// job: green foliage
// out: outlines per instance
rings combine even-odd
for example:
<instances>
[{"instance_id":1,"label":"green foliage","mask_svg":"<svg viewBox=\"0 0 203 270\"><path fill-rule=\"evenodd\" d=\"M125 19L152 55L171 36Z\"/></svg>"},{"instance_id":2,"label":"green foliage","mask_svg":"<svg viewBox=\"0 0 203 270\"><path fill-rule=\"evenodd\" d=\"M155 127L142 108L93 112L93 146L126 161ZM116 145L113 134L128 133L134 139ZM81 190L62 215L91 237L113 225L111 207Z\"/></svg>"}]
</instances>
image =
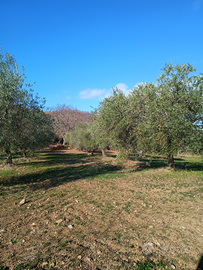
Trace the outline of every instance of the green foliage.
<instances>
[{"instance_id":1,"label":"green foliage","mask_svg":"<svg viewBox=\"0 0 203 270\"><path fill-rule=\"evenodd\" d=\"M69 132L66 132L65 136L65 140L66 144L70 146L71 144L70 138L71 136L71 131L67 131Z\"/></svg>"},{"instance_id":2,"label":"green foliage","mask_svg":"<svg viewBox=\"0 0 203 270\"><path fill-rule=\"evenodd\" d=\"M75 130L72 132L66 133L66 136L68 136L70 141L70 145L77 149L81 150L81 149L85 148L87 152L88 151L93 151L96 145L95 146L95 141L93 136L92 135L91 126L87 124L78 123L76 126Z\"/></svg>"},{"instance_id":3,"label":"green foliage","mask_svg":"<svg viewBox=\"0 0 203 270\"><path fill-rule=\"evenodd\" d=\"M24 132L21 134L20 139L18 142L18 147L24 152L28 150L33 151L36 149L40 149L44 147L49 145L54 140L55 136L52 126L52 121L50 116L46 114L41 110L37 109L34 109L30 111L29 112L24 120Z\"/></svg>"},{"instance_id":4,"label":"green foliage","mask_svg":"<svg viewBox=\"0 0 203 270\"><path fill-rule=\"evenodd\" d=\"M140 150L144 150L150 153L156 153L164 155L168 158L168 166L174 167L174 155L179 150L183 150L190 149L199 154L203 148L203 78L202 74L198 76L196 75L192 76L191 73L195 71L190 64L176 65L168 64L162 70L162 74L157 80L157 84L149 83L144 83L137 85L127 98L120 89L113 89L113 94L109 97L105 98L100 104L98 108L95 112L95 116L93 122L97 136L97 141L100 148L109 144L120 151L122 157L126 157L132 153L136 154Z\"/></svg>"},{"instance_id":5,"label":"green foliage","mask_svg":"<svg viewBox=\"0 0 203 270\"><path fill-rule=\"evenodd\" d=\"M95 127L95 132L97 135L97 140L99 147L104 149L108 144L115 149L122 150L120 151L128 152L136 142L132 136L132 127L129 122L128 108L129 102L128 98L117 88L113 90L112 95L104 99L100 104L98 108L95 112L95 116L93 120L93 124Z\"/></svg>"},{"instance_id":6,"label":"green foliage","mask_svg":"<svg viewBox=\"0 0 203 270\"><path fill-rule=\"evenodd\" d=\"M202 154L203 156L203 130L202 130L199 128L198 130L194 130L194 131L189 138L186 143L188 152L191 152L195 154L201 155Z\"/></svg>"},{"instance_id":7,"label":"green foliage","mask_svg":"<svg viewBox=\"0 0 203 270\"><path fill-rule=\"evenodd\" d=\"M1 114L0 123L1 128L0 131L0 147L7 153L7 163L12 163L12 156L11 151L21 150L24 152L29 149L33 150L37 148L43 147L50 143L54 139L54 134L52 130L51 121L49 117L42 110L45 102L43 98L42 100L37 96L33 97L33 91L30 84L25 84L26 77L24 73L24 68L22 68L22 72L19 71L17 64L14 58L7 52L4 56L0 50L0 116Z\"/></svg>"},{"instance_id":8,"label":"green foliage","mask_svg":"<svg viewBox=\"0 0 203 270\"><path fill-rule=\"evenodd\" d=\"M127 152L123 152L121 151L117 154L116 158L116 162L118 166L123 167L124 162L125 162L128 157L128 153Z\"/></svg>"},{"instance_id":9,"label":"green foliage","mask_svg":"<svg viewBox=\"0 0 203 270\"><path fill-rule=\"evenodd\" d=\"M198 136L202 135L202 116L203 101L202 96L203 92L202 81L202 76L191 76L190 73L195 71L190 64L186 65L178 65L172 66L171 64L162 69L162 75L157 80L158 84L156 86L151 84L143 89L145 98L144 103L144 111L145 119L138 127L140 146L141 144L146 151L154 151L166 155L168 159L168 165L172 167L174 166L173 159L174 154L180 149L184 149L192 143ZM133 94L137 94L137 89L134 89Z\"/></svg>"}]
</instances>

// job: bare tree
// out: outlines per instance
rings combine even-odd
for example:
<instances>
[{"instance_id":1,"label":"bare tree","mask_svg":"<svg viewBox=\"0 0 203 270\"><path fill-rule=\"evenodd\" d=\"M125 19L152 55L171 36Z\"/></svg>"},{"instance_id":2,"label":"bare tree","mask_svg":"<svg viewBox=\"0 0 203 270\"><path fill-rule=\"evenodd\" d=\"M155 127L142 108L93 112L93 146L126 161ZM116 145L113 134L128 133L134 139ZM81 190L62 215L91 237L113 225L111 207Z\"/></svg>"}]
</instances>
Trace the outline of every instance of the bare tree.
<instances>
[{"instance_id":1,"label":"bare tree","mask_svg":"<svg viewBox=\"0 0 203 270\"><path fill-rule=\"evenodd\" d=\"M66 141L65 136L66 132L74 130L76 125L79 123L89 123L91 122L90 118L91 114L87 112L83 112L76 109L69 105L62 104L64 105L59 105L55 107L49 108L47 113L50 114L53 119L53 124L54 130L57 136L62 139L64 146Z\"/></svg>"}]
</instances>

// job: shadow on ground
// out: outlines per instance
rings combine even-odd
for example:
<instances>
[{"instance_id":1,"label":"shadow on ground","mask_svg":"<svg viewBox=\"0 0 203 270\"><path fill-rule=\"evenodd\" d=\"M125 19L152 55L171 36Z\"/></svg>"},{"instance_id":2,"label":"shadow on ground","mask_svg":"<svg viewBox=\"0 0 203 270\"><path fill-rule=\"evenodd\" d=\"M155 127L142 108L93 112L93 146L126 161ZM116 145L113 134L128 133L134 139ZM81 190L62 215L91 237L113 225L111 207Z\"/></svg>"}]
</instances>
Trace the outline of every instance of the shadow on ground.
<instances>
[{"instance_id":1,"label":"shadow on ground","mask_svg":"<svg viewBox=\"0 0 203 270\"><path fill-rule=\"evenodd\" d=\"M196 270L203 270L203 255L202 255L199 262L198 266Z\"/></svg>"},{"instance_id":2,"label":"shadow on ground","mask_svg":"<svg viewBox=\"0 0 203 270\"><path fill-rule=\"evenodd\" d=\"M30 184L33 189L48 188L56 186L73 181L76 181L81 179L92 178L110 173L115 174L119 172L121 168L119 166L107 164L102 161L96 156L91 157L84 154L67 153L51 152L45 152L38 154L29 162L19 163L17 166L21 167L22 165L28 172L24 175L19 176L15 174L9 177L5 180L0 181L1 186L9 186ZM136 159L146 163L146 166L138 169L138 170L155 169L160 168L167 167L167 163L166 159L155 158L153 157L149 157L140 159L142 158ZM190 162L180 158L176 158L175 163L176 169L186 170L190 170L203 171L203 162ZM39 168L38 172L29 172L29 168Z\"/></svg>"},{"instance_id":3,"label":"shadow on ground","mask_svg":"<svg viewBox=\"0 0 203 270\"><path fill-rule=\"evenodd\" d=\"M29 184L34 190L43 188L46 189L60 185L64 183L75 181L82 179L93 178L104 174L111 173L115 173L121 169L115 165L105 164L94 157L90 157L84 154L76 154L50 153L46 153L45 157L39 156L31 162L27 163L19 163L18 167L19 166L27 167L29 172L29 167L42 167L42 170L38 172L31 172L26 174L22 176L17 175L9 177L9 179L4 181L0 181L1 186L7 186L22 185ZM39 162L37 159L39 157Z\"/></svg>"},{"instance_id":4,"label":"shadow on ground","mask_svg":"<svg viewBox=\"0 0 203 270\"><path fill-rule=\"evenodd\" d=\"M53 153L47 152L42 152L46 154L46 156L39 156L39 160L34 160L28 163L20 163L21 166L26 166L30 165L35 167L44 167L56 165L72 165L78 163L85 163L89 162L90 158L90 157L85 154L77 154L67 153L69 154L61 153L56 153L58 152ZM43 159L45 160L42 160Z\"/></svg>"},{"instance_id":5,"label":"shadow on ground","mask_svg":"<svg viewBox=\"0 0 203 270\"><path fill-rule=\"evenodd\" d=\"M185 170L202 171L203 169L203 162L194 162L186 161L185 159L181 158L174 158L175 165L175 169L179 170ZM140 170L145 170L146 168L147 167L153 169L155 169L167 167L167 160L166 158L154 157L148 157L146 158L137 158L136 160L141 161L146 163L146 167L144 167ZM134 160L136 159L132 159Z\"/></svg>"}]
</instances>

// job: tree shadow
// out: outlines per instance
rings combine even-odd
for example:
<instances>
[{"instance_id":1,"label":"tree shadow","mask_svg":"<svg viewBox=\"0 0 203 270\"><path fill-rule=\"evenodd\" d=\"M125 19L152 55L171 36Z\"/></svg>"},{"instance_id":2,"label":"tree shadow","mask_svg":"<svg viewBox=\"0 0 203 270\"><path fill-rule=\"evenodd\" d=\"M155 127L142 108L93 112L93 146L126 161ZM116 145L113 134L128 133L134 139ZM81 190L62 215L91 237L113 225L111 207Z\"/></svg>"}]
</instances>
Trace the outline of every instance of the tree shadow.
<instances>
[{"instance_id":1,"label":"tree shadow","mask_svg":"<svg viewBox=\"0 0 203 270\"><path fill-rule=\"evenodd\" d=\"M10 176L8 180L1 180L0 182L1 186L28 185L34 189L46 188L57 186L61 184L88 178L93 178L103 174L112 173L117 173L122 169L116 165L111 165L104 163L98 157L90 156L85 155L87 154L68 153L44 152L35 157L31 162L23 163L19 163L18 166L27 167L28 169L28 173L24 175L20 176L21 175ZM203 170L203 162L190 162L179 158L175 159L175 163L176 169L187 170L196 170L198 171ZM142 158L136 159L146 163L146 166L140 168L137 170L155 169L167 167L166 159L157 158L150 159L148 158ZM38 172L29 172L29 167L33 168L34 167L42 167L42 170Z\"/></svg>"},{"instance_id":2,"label":"tree shadow","mask_svg":"<svg viewBox=\"0 0 203 270\"><path fill-rule=\"evenodd\" d=\"M203 170L203 163L201 162L194 162L183 161L179 162L175 162L175 167L176 169L185 170L201 171Z\"/></svg>"},{"instance_id":3,"label":"tree shadow","mask_svg":"<svg viewBox=\"0 0 203 270\"><path fill-rule=\"evenodd\" d=\"M45 159L43 160L34 160L28 163L29 162L24 163L20 163L20 166L30 166L44 167L56 165L61 164L59 165L64 165L64 164L68 165L72 165L78 163L85 163L89 162L90 158L89 156L85 154L80 154L66 153L56 153L44 152L42 153L46 153L46 157L42 157Z\"/></svg>"},{"instance_id":4,"label":"tree shadow","mask_svg":"<svg viewBox=\"0 0 203 270\"><path fill-rule=\"evenodd\" d=\"M147 163L146 164L146 165L147 166L142 168L145 169L147 167L149 167L153 169L164 168L162 167L167 167L167 165L166 160L158 159L144 159L139 158L136 160L143 162Z\"/></svg>"},{"instance_id":5,"label":"tree shadow","mask_svg":"<svg viewBox=\"0 0 203 270\"><path fill-rule=\"evenodd\" d=\"M175 169L178 170L185 170L202 171L203 169L203 162L194 162L186 161L185 159L181 158L174 158L175 165ZM154 157L150 157L152 158L146 157L148 158L137 158L136 160L147 163L146 164L146 166L141 168L143 170L147 168L155 169L167 167L167 160L166 158Z\"/></svg>"},{"instance_id":6,"label":"tree shadow","mask_svg":"<svg viewBox=\"0 0 203 270\"><path fill-rule=\"evenodd\" d=\"M95 159L83 154L62 154L50 153L45 157L46 159L38 162L22 163L19 165L24 167L29 166L46 167L48 168L39 172L32 172L22 176L11 176L9 180L0 181L1 186L11 186L18 185L20 186L27 185L34 190L41 189L49 189L47 188L58 186L64 183L68 183L82 179L93 178L100 175L114 172L115 173L120 170L120 166L104 164ZM58 165L62 165L57 167L50 167L48 166ZM63 166L66 165L72 165L70 166Z\"/></svg>"},{"instance_id":7,"label":"tree shadow","mask_svg":"<svg viewBox=\"0 0 203 270\"><path fill-rule=\"evenodd\" d=\"M203 270L203 254L200 259L199 263L196 270Z\"/></svg>"}]
</instances>

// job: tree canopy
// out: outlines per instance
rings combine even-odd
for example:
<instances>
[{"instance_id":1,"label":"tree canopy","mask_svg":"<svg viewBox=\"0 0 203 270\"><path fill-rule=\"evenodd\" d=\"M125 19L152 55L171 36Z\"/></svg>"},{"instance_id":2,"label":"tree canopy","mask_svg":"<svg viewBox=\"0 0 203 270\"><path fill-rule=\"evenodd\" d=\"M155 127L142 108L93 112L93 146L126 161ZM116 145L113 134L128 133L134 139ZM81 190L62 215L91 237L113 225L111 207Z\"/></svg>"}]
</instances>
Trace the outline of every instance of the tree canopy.
<instances>
[{"instance_id":1,"label":"tree canopy","mask_svg":"<svg viewBox=\"0 0 203 270\"><path fill-rule=\"evenodd\" d=\"M91 151L93 154L93 150L96 146L96 142L94 139L94 138L90 123L89 125L85 123L78 123L76 126L74 131L70 132L67 133L68 138L69 136L70 145L79 150L84 149L86 149L86 153L87 152Z\"/></svg>"},{"instance_id":2,"label":"tree canopy","mask_svg":"<svg viewBox=\"0 0 203 270\"><path fill-rule=\"evenodd\" d=\"M15 58L8 53L7 52L4 56L0 50L0 147L7 153L7 163L12 163L12 151L20 150L24 152L29 149L33 150L47 145L53 140L54 136L50 117L43 112L43 108L45 100L33 95L32 85L24 83L26 78L24 71L24 67L21 72L17 65Z\"/></svg>"},{"instance_id":3,"label":"tree canopy","mask_svg":"<svg viewBox=\"0 0 203 270\"><path fill-rule=\"evenodd\" d=\"M173 66L170 64L163 67L161 76L157 80L157 85L153 85L145 87L143 92L145 97L144 104L144 109L145 119L141 127L139 124L138 128L140 137L140 143L145 150L151 150L166 155L168 159L168 166L174 167L174 161L173 156L179 149L183 149L187 147L197 131L202 129L203 106L203 101L202 96L203 92L202 83L202 76L193 75L190 74L195 71L190 64L177 65ZM134 89L133 93L137 93L138 89Z\"/></svg>"},{"instance_id":4,"label":"tree canopy","mask_svg":"<svg viewBox=\"0 0 203 270\"><path fill-rule=\"evenodd\" d=\"M136 86L127 97L118 89L113 89L112 95L104 99L100 104L95 113L94 124L98 129L103 142L108 142L118 149L125 155L142 150L159 153L166 156L168 160L168 166L174 167L174 155L179 150L188 147L197 151L201 151L203 140L203 74L197 75L191 75L195 71L191 65L178 65L166 64L162 71L161 76L157 79L157 83L143 83Z\"/></svg>"}]
</instances>

